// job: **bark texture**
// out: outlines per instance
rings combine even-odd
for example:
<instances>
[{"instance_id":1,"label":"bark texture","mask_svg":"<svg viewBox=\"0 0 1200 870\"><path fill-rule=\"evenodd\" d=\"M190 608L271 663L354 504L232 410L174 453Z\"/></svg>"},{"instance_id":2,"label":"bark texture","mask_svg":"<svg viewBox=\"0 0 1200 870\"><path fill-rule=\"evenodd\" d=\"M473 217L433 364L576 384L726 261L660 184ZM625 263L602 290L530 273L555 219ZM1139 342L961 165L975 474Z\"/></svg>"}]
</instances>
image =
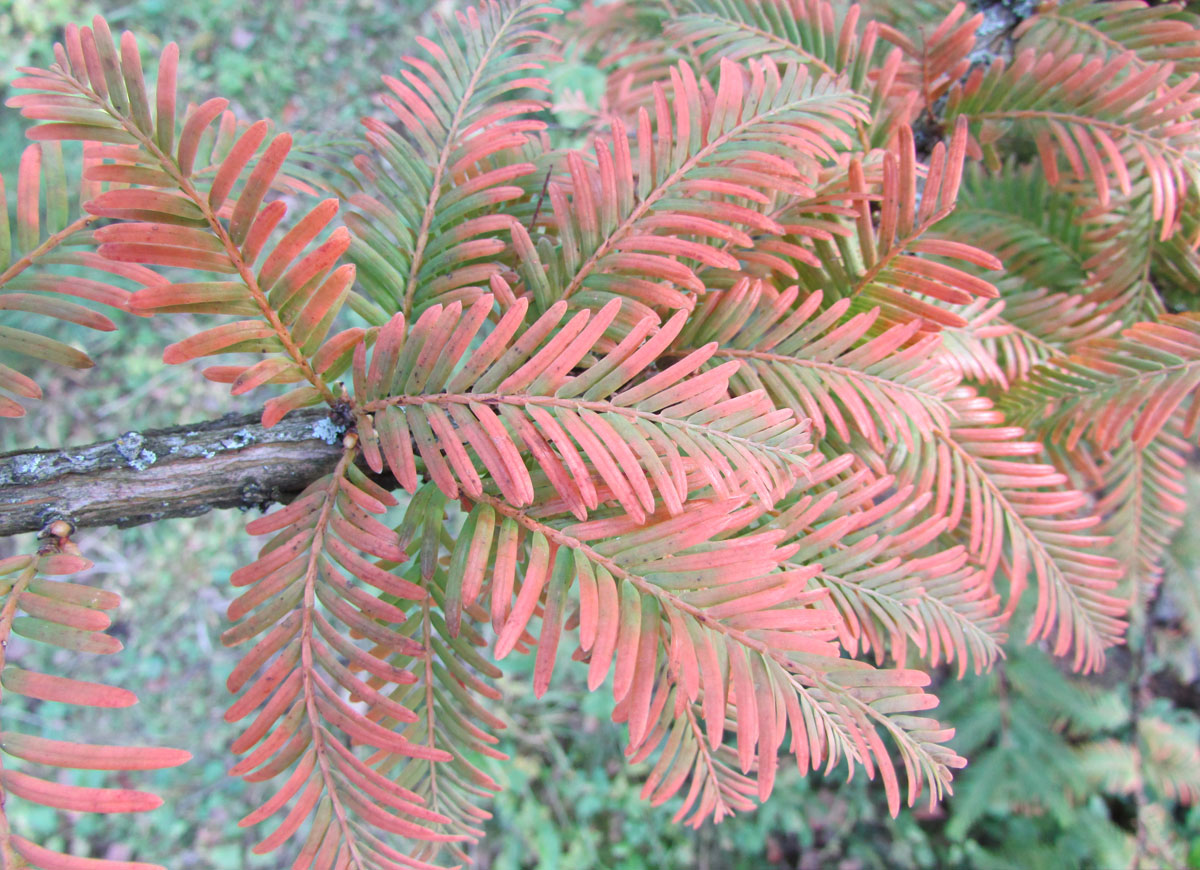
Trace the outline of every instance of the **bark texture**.
<instances>
[{"instance_id":1,"label":"bark texture","mask_svg":"<svg viewBox=\"0 0 1200 870\"><path fill-rule=\"evenodd\" d=\"M142 432L129 432L114 440L60 450L36 449L0 454L0 536L39 530L55 519L65 519L80 527L115 525L125 527L172 517L199 515L213 509L264 507L273 502L287 502L335 465L341 454L341 429L329 419L328 408L294 412L269 430L262 427L258 415L229 416L203 423Z\"/></svg>"}]
</instances>

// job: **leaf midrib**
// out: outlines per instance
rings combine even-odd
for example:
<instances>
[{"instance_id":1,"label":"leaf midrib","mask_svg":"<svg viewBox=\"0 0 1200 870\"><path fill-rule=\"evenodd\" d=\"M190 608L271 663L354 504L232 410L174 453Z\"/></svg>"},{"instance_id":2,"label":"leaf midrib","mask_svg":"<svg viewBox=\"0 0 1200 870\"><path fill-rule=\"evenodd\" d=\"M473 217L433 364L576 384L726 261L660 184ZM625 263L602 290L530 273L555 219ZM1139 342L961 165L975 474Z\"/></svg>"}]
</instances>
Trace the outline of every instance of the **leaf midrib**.
<instances>
[{"instance_id":1,"label":"leaf midrib","mask_svg":"<svg viewBox=\"0 0 1200 870\"><path fill-rule=\"evenodd\" d=\"M869 382L885 390L897 390L909 394L918 399L940 402L940 397L900 381L867 373L851 367L830 362L824 362L783 354L777 354L764 351L728 348L721 347L715 352L714 356L726 356L739 359L750 359L833 372L851 379Z\"/></svg>"},{"instance_id":2,"label":"leaf midrib","mask_svg":"<svg viewBox=\"0 0 1200 870\"><path fill-rule=\"evenodd\" d=\"M815 94L808 95L756 115L751 119L742 121L737 125L709 142L686 160L659 185L647 194L644 200L637 204L626 218L598 245L596 249L580 267L565 288L559 298L565 300L578 290L603 258L607 255L617 242L624 238L649 211L658 200L664 197L671 188L685 179L687 174L722 145L738 134L771 118L813 101ZM672 133L676 133L672 117ZM694 123L700 124L699 119L694 119Z\"/></svg>"},{"instance_id":3,"label":"leaf midrib","mask_svg":"<svg viewBox=\"0 0 1200 870\"><path fill-rule=\"evenodd\" d=\"M772 445L684 419L671 417L661 412L642 411L632 407L620 406L608 401L567 399L551 396L493 393L438 393L425 395L400 395L370 402L360 406L363 413L374 413L390 406L449 405L467 405L473 403L492 405L538 406L574 410L589 410L600 414L615 413L631 419L644 419L663 425L675 426L740 445L752 450L768 451L802 461L801 454L795 450Z\"/></svg>"},{"instance_id":4,"label":"leaf midrib","mask_svg":"<svg viewBox=\"0 0 1200 870\"><path fill-rule=\"evenodd\" d=\"M822 72L831 76L835 76L839 73L826 62L799 45L770 32L754 26L747 22L734 19L709 12L688 13L681 18L707 19L714 22L730 26L734 29L756 36L776 45L783 50L792 52L804 62L816 65Z\"/></svg>"},{"instance_id":5,"label":"leaf midrib","mask_svg":"<svg viewBox=\"0 0 1200 870\"><path fill-rule=\"evenodd\" d=\"M523 8L520 4L510 9L486 47L479 61L475 66L459 101L440 150L438 163L434 170L429 195L419 228L412 256L405 296L403 311L406 318L411 316L418 276L422 265L424 252L429 240L429 231L442 191L443 178L450 155L457 142L459 129L482 74L487 67L497 47Z\"/></svg>"},{"instance_id":6,"label":"leaf midrib","mask_svg":"<svg viewBox=\"0 0 1200 870\"><path fill-rule=\"evenodd\" d=\"M1048 567L1046 574L1054 579L1055 584L1063 595L1069 598L1077 613L1090 615L1090 612L1079 599L1074 585L1070 583L1058 563L1047 550L1040 538L1027 525L1024 518L1015 508L1004 493L980 466L976 457L945 431L936 431L934 435L962 457L965 464L971 468L981 483L990 493L1013 524L1020 529L1029 548L1037 551ZM1105 647L1103 636L1089 618L1083 621L1091 641L1089 645L1094 645L1101 656ZM1075 628L1076 644L1080 632Z\"/></svg>"}]
</instances>

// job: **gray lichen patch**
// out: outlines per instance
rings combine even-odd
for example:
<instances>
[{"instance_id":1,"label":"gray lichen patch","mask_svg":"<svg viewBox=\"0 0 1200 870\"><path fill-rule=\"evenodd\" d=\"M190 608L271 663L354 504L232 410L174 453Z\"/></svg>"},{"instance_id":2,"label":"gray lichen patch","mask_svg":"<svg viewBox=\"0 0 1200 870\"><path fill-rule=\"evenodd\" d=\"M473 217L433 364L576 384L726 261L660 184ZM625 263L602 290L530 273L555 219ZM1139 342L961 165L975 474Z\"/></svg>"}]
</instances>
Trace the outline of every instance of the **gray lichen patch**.
<instances>
[{"instance_id":1,"label":"gray lichen patch","mask_svg":"<svg viewBox=\"0 0 1200 870\"><path fill-rule=\"evenodd\" d=\"M140 433L130 431L124 434L114 441L114 446L119 454L123 457L131 468L140 471L144 470L153 464L158 458L156 452L144 448L145 439Z\"/></svg>"},{"instance_id":2,"label":"gray lichen patch","mask_svg":"<svg viewBox=\"0 0 1200 870\"><path fill-rule=\"evenodd\" d=\"M117 450L127 461L131 462L135 460L140 453L145 442L144 437L137 432L129 431L114 441L114 445Z\"/></svg>"},{"instance_id":3,"label":"gray lichen patch","mask_svg":"<svg viewBox=\"0 0 1200 870\"><path fill-rule=\"evenodd\" d=\"M254 443L256 438L253 432L246 428L242 428L233 433L233 435L222 439L220 443L226 449L240 449Z\"/></svg>"},{"instance_id":4,"label":"gray lichen patch","mask_svg":"<svg viewBox=\"0 0 1200 870\"><path fill-rule=\"evenodd\" d=\"M90 475L112 470L143 472L153 467L157 470L173 462L213 458L224 453L234 453L285 442L294 443L318 440L330 446L338 445L345 429L326 417L327 412L320 409L297 411L269 431L258 425L257 415L232 416L218 420L155 431L129 432L114 440L106 440L62 451L36 449L16 451L0 455L0 488L32 486L68 475ZM13 499L26 498L21 494L14 494Z\"/></svg>"},{"instance_id":5,"label":"gray lichen patch","mask_svg":"<svg viewBox=\"0 0 1200 870\"><path fill-rule=\"evenodd\" d=\"M339 443L345 430L326 417L320 419L313 423L311 428L314 436L329 445L335 445Z\"/></svg>"},{"instance_id":6,"label":"gray lichen patch","mask_svg":"<svg viewBox=\"0 0 1200 870\"><path fill-rule=\"evenodd\" d=\"M288 501L335 464L341 452L339 442L345 423L325 419L328 409L316 408L297 411L269 430L260 426L257 415L230 415L221 419L158 430L145 430L61 451L32 449L0 454L0 535L41 530L49 520L67 518L81 527L104 525L130 526L172 516L194 516L215 508L266 509L272 503ZM225 463L208 470L202 457L225 456Z\"/></svg>"},{"instance_id":7,"label":"gray lichen patch","mask_svg":"<svg viewBox=\"0 0 1200 870\"><path fill-rule=\"evenodd\" d=\"M19 484L36 479L41 468L43 457L39 454L24 454L13 457L6 467L0 470L0 485Z\"/></svg>"}]
</instances>

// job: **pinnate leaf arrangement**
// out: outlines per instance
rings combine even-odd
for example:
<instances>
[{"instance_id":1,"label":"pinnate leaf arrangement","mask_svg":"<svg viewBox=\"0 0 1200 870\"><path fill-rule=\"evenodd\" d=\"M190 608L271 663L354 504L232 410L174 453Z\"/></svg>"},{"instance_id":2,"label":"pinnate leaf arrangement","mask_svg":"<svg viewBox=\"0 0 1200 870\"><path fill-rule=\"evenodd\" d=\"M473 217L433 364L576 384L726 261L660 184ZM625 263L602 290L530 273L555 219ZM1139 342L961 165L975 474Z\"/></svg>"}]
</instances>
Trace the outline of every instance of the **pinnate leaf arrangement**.
<instances>
[{"instance_id":1,"label":"pinnate leaf arrangement","mask_svg":"<svg viewBox=\"0 0 1200 870\"><path fill-rule=\"evenodd\" d=\"M1011 58L979 61L980 21L960 3L940 22L877 1L855 6L823 0L683 0L587 4L564 18L537 0L491 0L459 11L383 73L380 115L365 119L356 149L302 149L269 121L238 119L220 97L194 103L176 92L177 46L167 45L154 67L129 32L115 39L103 19L67 30L49 69L24 69L9 104L33 123L15 180L16 225L0 227L0 308L110 331L126 316L201 315L202 330L166 348L162 357L244 394L261 389L266 427L299 408L325 404L342 432L341 460L297 499L247 524L264 542L257 560L236 571L225 642L246 652L231 676L234 774L274 788L241 822L294 868L421 868L469 863L497 783L487 772L506 719L494 681L512 653L532 655L538 696L560 668L585 667L589 689L611 692L631 762L650 762L643 795L693 826L751 809L770 795L779 763L829 770L841 764L880 780L891 809L945 796L963 759L946 745L954 730L931 717L930 673L990 669L1010 630L1093 672L1139 612L1181 511L1181 467L1200 424L1200 316L1187 310L1200 274L1200 20L1177 4L1047 2L1010 34ZM13 633L70 650L112 654L121 644L104 633L116 596L61 579L87 567L65 521L44 531L39 552L0 562L0 640ZM3 725L3 798L96 813L151 810L158 799L139 791L68 786L44 767L140 770L183 763L184 751L85 746L12 733ZM607 87L579 130L560 128L546 77L569 49L606 71ZM2 690L49 701L119 707L133 702L127 691L5 665ZM0 814L0 867L122 869L151 865L62 855L24 839ZM90 358L21 320L0 330L5 355L85 368ZM0 414L22 416L42 395L30 375L0 366Z\"/></svg>"}]
</instances>

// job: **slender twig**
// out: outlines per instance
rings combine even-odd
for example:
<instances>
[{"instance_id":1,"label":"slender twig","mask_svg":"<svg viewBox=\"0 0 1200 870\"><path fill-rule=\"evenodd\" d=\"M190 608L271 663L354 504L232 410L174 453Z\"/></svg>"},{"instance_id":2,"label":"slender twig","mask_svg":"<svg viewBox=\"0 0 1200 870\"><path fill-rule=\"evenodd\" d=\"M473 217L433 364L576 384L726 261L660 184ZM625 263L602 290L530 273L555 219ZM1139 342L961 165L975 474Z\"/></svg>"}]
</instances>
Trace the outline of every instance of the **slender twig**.
<instances>
[{"instance_id":1,"label":"slender twig","mask_svg":"<svg viewBox=\"0 0 1200 870\"><path fill-rule=\"evenodd\" d=\"M85 229L99 218L93 215L89 215L78 219L63 229L47 238L43 243L12 263L7 269L0 273L0 286L4 285L17 275L32 265L39 259L64 242L74 234Z\"/></svg>"}]
</instances>

